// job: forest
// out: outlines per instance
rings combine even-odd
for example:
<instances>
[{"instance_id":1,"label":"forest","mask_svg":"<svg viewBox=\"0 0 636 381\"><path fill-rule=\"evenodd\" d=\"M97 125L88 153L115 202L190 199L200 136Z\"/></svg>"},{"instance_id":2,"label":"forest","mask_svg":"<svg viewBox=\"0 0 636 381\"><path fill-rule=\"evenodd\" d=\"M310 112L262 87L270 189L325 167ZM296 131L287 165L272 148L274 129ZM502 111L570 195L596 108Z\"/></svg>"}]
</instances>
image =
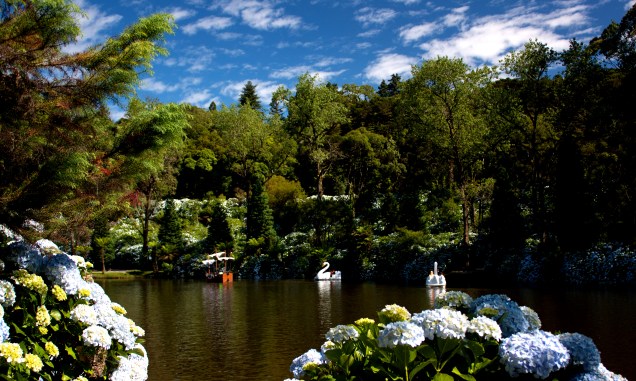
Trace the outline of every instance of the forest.
<instances>
[{"instance_id":1,"label":"forest","mask_svg":"<svg viewBox=\"0 0 636 381\"><path fill-rule=\"evenodd\" d=\"M636 5L589 42L571 41L568 50L557 52L539 40L528 41L523 48L508 54L497 66L471 67L458 58L441 57L413 66L410 78L393 75L378 86L324 82L310 73L299 76L295 88L278 87L270 100L259 99L256 85L247 81L235 105L210 104L208 109L136 98L135 90L143 76L152 74L152 59L169 53L164 45L175 25L168 14L156 14L143 19L101 45L76 53L64 53L61 47L75 40L80 32L71 15L79 10L73 5L38 7L47 1L21 1L22 7L2 1L0 33L0 253L14 231L31 240L49 238L70 253L88 258L98 269L151 269L156 276L203 278L206 255L223 250L236 257L234 266L240 277L258 279L311 278L326 260L350 281L422 282L436 260L444 272L481 270L515 282L636 283L636 52ZM126 116L113 122L108 108L111 103L126 105Z\"/></svg>"}]
</instances>

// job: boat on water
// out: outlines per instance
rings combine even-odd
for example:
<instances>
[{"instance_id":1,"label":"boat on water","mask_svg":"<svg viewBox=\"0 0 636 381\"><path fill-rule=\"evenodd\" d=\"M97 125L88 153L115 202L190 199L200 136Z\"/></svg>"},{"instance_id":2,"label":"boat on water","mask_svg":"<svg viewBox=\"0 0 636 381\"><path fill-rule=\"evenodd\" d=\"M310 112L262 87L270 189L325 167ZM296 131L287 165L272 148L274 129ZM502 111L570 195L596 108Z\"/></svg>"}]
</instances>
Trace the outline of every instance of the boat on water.
<instances>
[{"instance_id":1,"label":"boat on water","mask_svg":"<svg viewBox=\"0 0 636 381\"><path fill-rule=\"evenodd\" d=\"M208 266L205 276L209 282L220 283L228 283L233 282L233 272L231 268L231 264L229 262L234 260L234 258L226 255L225 251L207 255L207 259L202 261L203 264Z\"/></svg>"},{"instance_id":2,"label":"boat on water","mask_svg":"<svg viewBox=\"0 0 636 381\"><path fill-rule=\"evenodd\" d=\"M434 270L430 272L430 273L426 280L426 286L429 287L445 287L446 285L446 280L443 274L439 275L438 274L438 266L437 262L434 262Z\"/></svg>"},{"instance_id":3,"label":"boat on water","mask_svg":"<svg viewBox=\"0 0 636 381\"><path fill-rule=\"evenodd\" d=\"M326 271L328 270L330 265L328 262L324 262L323 267L317 274L314 278L314 280L324 280L339 281L342 279L340 271Z\"/></svg>"}]
</instances>

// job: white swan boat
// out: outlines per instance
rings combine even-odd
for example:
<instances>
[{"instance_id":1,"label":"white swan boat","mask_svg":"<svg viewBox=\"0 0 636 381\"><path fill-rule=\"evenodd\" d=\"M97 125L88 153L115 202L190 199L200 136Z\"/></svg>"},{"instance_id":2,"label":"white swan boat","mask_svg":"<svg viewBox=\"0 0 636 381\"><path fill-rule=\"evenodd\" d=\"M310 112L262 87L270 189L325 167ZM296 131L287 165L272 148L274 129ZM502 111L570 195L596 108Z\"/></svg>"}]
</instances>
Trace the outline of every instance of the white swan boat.
<instances>
[{"instance_id":1,"label":"white swan boat","mask_svg":"<svg viewBox=\"0 0 636 381\"><path fill-rule=\"evenodd\" d=\"M330 264L328 262L324 262L323 265L324 267L318 272L314 278L314 280L341 280L341 272L339 271L332 271L326 272L329 268Z\"/></svg>"},{"instance_id":2,"label":"white swan boat","mask_svg":"<svg viewBox=\"0 0 636 381\"><path fill-rule=\"evenodd\" d=\"M434 262L434 270L430 272L429 276L427 277L426 282L427 287L439 287L446 286L446 280L443 274L442 275L438 275L438 270L437 266L438 266L437 262Z\"/></svg>"}]
</instances>

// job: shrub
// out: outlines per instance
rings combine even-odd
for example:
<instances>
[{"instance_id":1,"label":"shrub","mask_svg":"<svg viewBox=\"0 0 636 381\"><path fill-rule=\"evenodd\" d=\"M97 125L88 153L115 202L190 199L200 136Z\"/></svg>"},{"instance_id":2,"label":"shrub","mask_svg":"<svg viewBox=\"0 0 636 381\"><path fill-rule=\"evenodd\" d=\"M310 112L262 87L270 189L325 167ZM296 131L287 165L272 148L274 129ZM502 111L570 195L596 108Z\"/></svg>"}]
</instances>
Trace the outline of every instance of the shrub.
<instances>
[{"instance_id":1,"label":"shrub","mask_svg":"<svg viewBox=\"0 0 636 381\"><path fill-rule=\"evenodd\" d=\"M90 266L82 257L70 256L62 252L49 242L39 241L40 245L30 245L21 240L14 240L3 248L3 258L0 285L0 373L13 380L84 380L91 378L118 380L145 380L147 376L148 358L140 340L145 332L127 317L124 307L111 302L100 286L89 279L88 270Z\"/></svg>"}]
</instances>

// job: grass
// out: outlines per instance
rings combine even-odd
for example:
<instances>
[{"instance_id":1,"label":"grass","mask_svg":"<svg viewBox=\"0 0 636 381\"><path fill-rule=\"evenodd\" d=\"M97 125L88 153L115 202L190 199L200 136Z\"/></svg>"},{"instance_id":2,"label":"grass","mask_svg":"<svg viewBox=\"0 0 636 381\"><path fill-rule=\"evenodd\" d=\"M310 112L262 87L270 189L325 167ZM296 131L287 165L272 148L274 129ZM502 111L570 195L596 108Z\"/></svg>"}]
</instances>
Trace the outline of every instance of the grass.
<instances>
[{"instance_id":1,"label":"grass","mask_svg":"<svg viewBox=\"0 0 636 381\"><path fill-rule=\"evenodd\" d=\"M91 272L93 279L132 279L145 277L149 274L153 274L151 271L133 270L109 270L104 273L99 270L95 270Z\"/></svg>"}]
</instances>

